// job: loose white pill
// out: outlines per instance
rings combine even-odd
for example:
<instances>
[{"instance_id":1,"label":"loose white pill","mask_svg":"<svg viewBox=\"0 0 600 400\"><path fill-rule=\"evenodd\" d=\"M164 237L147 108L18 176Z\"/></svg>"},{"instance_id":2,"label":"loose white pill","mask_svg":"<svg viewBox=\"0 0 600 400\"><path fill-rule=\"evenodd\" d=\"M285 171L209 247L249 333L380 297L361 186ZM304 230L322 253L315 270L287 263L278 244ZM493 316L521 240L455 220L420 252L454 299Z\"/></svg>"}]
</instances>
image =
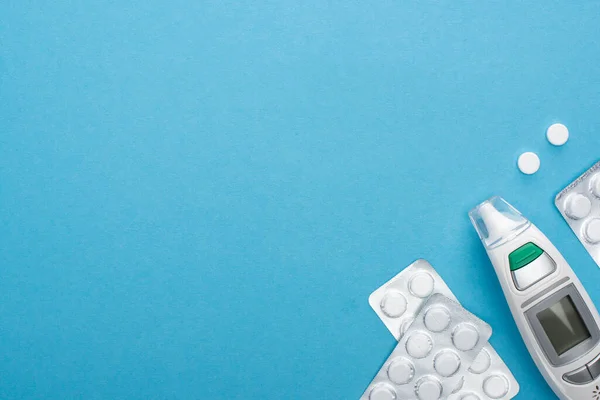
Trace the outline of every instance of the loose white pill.
<instances>
[{"instance_id":1,"label":"loose white pill","mask_svg":"<svg viewBox=\"0 0 600 400\"><path fill-rule=\"evenodd\" d=\"M426 273L419 273L410 280L409 285L409 289L411 293L417 297L421 298L425 298L429 296L433 292L434 286L434 279L430 274Z\"/></svg>"},{"instance_id":2,"label":"loose white pill","mask_svg":"<svg viewBox=\"0 0 600 400\"><path fill-rule=\"evenodd\" d=\"M470 393L469 394L463 395L460 400L481 400L481 399L478 395Z\"/></svg>"},{"instance_id":3,"label":"loose white pill","mask_svg":"<svg viewBox=\"0 0 600 400\"><path fill-rule=\"evenodd\" d=\"M456 348L462 351L468 351L474 348L477 344L479 340L479 335L478 331L474 326L466 324L460 324L454 331L452 337L453 343Z\"/></svg>"},{"instance_id":4,"label":"loose white pill","mask_svg":"<svg viewBox=\"0 0 600 400\"><path fill-rule=\"evenodd\" d=\"M460 358L455 352L448 350L439 353L435 355L434 362L434 368L438 374L444 377L450 377L454 375L458 370L461 364Z\"/></svg>"},{"instance_id":5,"label":"loose white pill","mask_svg":"<svg viewBox=\"0 0 600 400\"><path fill-rule=\"evenodd\" d=\"M532 152L525 152L519 156L518 161L518 167L521 172L525 174L530 175L535 173L539 170L541 162L537 154Z\"/></svg>"},{"instance_id":6,"label":"loose white pill","mask_svg":"<svg viewBox=\"0 0 600 400\"><path fill-rule=\"evenodd\" d=\"M396 392L392 386L384 383L381 383L374 386L371 390L369 394L369 400L396 400L397 398Z\"/></svg>"},{"instance_id":7,"label":"loose white pill","mask_svg":"<svg viewBox=\"0 0 600 400\"><path fill-rule=\"evenodd\" d=\"M582 194L576 193L577 194L572 194L567 198L565 212L568 217L572 219L578 220L587 217L590 213L592 208L592 204L589 198Z\"/></svg>"},{"instance_id":8,"label":"loose white pill","mask_svg":"<svg viewBox=\"0 0 600 400\"><path fill-rule=\"evenodd\" d=\"M600 173L598 173L591 179L590 184L590 190L595 197L600 198Z\"/></svg>"},{"instance_id":9,"label":"loose white pill","mask_svg":"<svg viewBox=\"0 0 600 400\"><path fill-rule=\"evenodd\" d=\"M594 218L585 224L584 229L584 234L586 241L592 244L596 244L600 243L600 218Z\"/></svg>"},{"instance_id":10,"label":"loose white pill","mask_svg":"<svg viewBox=\"0 0 600 400\"><path fill-rule=\"evenodd\" d=\"M407 306L407 301L403 294L396 290L391 290L385 294L381 301L380 305L382 312L386 315L391 318L396 318L402 316L406 312Z\"/></svg>"},{"instance_id":11,"label":"loose white pill","mask_svg":"<svg viewBox=\"0 0 600 400\"><path fill-rule=\"evenodd\" d=\"M406 343L406 349L409 355L415 358L420 359L425 357L431 352L433 344L431 338L427 334L420 332L414 332L408 339Z\"/></svg>"},{"instance_id":12,"label":"loose white pill","mask_svg":"<svg viewBox=\"0 0 600 400\"><path fill-rule=\"evenodd\" d=\"M484 348L478 355L474 361L470 366L469 371L475 374L481 374L488 370L491 364L491 358L488 352Z\"/></svg>"},{"instance_id":13,"label":"loose white pill","mask_svg":"<svg viewBox=\"0 0 600 400\"><path fill-rule=\"evenodd\" d=\"M494 375L489 377L484 381L483 388L484 391L487 396L493 399L497 399L501 398L507 394L509 388L509 384L506 378L498 375Z\"/></svg>"},{"instance_id":14,"label":"loose white pill","mask_svg":"<svg viewBox=\"0 0 600 400\"><path fill-rule=\"evenodd\" d=\"M444 330L449 326L451 319L449 312L445 308L441 307L434 307L426 312L424 319L424 323L427 328L428 329L433 332L440 332Z\"/></svg>"},{"instance_id":15,"label":"loose white pill","mask_svg":"<svg viewBox=\"0 0 600 400\"><path fill-rule=\"evenodd\" d=\"M560 123L555 123L548 128L546 134L547 139L552 145L557 146L561 146L565 144L568 140L569 136L569 132L568 128L564 125Z\"/></svg>"},{"instance_id":16,"label":"loose white pill","mask_svg":"<svg viewBox=\"0 0 600 400\"><path fill-rule=\"evenodd\" d=\"M398 385L403 385L409 383L413 379L415 371L413 363L404 357L400 357L392 361L389 366L387 371L390 381Z\"/></svg>"},{"instance_id":17,"label":"loose white pill","mask_svg":"<svg viewBox=\"0 0 600 400\"><path fill-rule=\"evenodd\" d=\"M424 377L418 382L416 386L415 391L419 400L436 400L440 399L442 392L442 387L440 383L436 380L428 377Z\"/></svg>"}]
</instances>

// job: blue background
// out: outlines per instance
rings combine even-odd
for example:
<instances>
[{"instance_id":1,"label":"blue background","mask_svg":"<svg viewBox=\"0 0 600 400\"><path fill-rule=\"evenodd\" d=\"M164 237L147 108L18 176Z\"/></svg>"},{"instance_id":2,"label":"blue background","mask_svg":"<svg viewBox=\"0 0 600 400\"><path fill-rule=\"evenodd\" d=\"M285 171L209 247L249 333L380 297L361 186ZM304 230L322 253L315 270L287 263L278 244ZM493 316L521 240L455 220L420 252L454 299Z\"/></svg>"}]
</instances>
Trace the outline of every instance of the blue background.
<instances>
[{"instance_id":1,"label":"blue background","mask_svg":"<svg viewBox=\"0 0 600 400\"><path fill-rule=\"evenodd\" d=\"M535 222L568 258L598 305L600 272L553 206L554 195L600 157L600 67L600 3L589 1L470 2L242 1L52 1L2 0L0 8L0 399L358 399L394 346L394 340L367 304L368 294L415 259L423 256L435 266L464 305L494 326L492 342L522 384L519 399L554 398L527 353L511 317L493 270L466 216L469 209L492 194L502 195ZM515 169L517 155L529 149L541 154L541 172L528 178ZM556 149L545 141L545 128L559 120L571 129L571 141Z\"/></svg>"}]
</instances>

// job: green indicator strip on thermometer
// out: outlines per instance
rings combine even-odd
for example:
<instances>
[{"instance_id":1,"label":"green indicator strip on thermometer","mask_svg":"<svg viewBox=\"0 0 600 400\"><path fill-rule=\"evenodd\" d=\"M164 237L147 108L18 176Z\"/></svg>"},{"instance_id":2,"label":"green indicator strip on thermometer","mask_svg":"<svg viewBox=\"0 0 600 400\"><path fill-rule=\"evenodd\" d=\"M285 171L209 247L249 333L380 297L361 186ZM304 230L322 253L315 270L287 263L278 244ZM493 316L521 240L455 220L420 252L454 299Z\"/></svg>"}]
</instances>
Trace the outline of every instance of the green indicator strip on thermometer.
<instances>
[{"instance_id":1,"label":"green indicator strip on thermometer","mask_svg":"<svg viewBox=\"0 0 600 400\"><path fill-rule=\"evenodd\" d=\"M510 270L513 271L519 270L519 269L524 267L534 261L541 256L544 252L542 249L533 243L529 242L515 250L509 254L509 258Z\"/></svg>"}]
</instances>

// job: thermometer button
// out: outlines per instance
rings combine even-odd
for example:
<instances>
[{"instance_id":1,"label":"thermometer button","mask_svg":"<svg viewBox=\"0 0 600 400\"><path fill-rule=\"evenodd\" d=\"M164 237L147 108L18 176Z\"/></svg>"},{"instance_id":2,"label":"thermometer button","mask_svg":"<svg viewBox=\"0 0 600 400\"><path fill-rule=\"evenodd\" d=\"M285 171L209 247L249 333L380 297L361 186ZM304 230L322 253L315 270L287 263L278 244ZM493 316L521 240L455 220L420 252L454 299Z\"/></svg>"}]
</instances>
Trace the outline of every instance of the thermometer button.
<instances>
[{"instance_id":1,"label":"thermometer button","mask_svg":"<svg viewBox=\"0 0 600 400\"><path fill-rule=\"evenodd\" d=\"M566 382L571 383L577 385L583 385L592 382L593 378L586 365L584 367L564 375L563 378Z\"/></svg>"},{"instance_id":2,"label":"thermometer button","mask_svg":"<svg viewBox=\"0 0 600 400\"><path fill-rule=\"evenodd\" d=\"M593 379L595 379L600 376L600 354L596 359L589 364L587 366L591 374Z\"/></svg>"},{"instance_id":3,"label":"thermometer button","mask_svg":"<svg viewBox=\"0 0 600 400\"><path fill-rule=\"evenodd\" d=\"M530 241L509 254L509 264L514 284L517 289L522 291L527 289L551 274L556 270L556 264L552 258L541 248Z\"/></svg>"}]
</instances>

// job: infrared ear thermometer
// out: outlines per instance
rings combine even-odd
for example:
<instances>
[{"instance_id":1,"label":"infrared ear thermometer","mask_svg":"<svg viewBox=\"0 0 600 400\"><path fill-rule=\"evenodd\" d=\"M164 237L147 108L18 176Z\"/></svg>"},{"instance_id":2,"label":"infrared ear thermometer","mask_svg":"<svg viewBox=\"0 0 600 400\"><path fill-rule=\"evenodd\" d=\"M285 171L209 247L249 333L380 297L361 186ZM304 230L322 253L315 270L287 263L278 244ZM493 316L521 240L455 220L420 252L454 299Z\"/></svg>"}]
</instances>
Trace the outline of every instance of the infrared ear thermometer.
<instances>
[{"instance_id":1,"label":"infrared ear thermometer","mask_svg":"<svg viewBox=\"0 0 600 400\"><path fill-rule=\"evenodd\" d=\"M564 258L543 233L509 204L500 197L493 197L478 206L469 213L471 221L477 231L497 274L512 314L530 354L549 385L561 400L600 400L600 317L591 299L575 274Z\"/></svg>"}]
</instances>

